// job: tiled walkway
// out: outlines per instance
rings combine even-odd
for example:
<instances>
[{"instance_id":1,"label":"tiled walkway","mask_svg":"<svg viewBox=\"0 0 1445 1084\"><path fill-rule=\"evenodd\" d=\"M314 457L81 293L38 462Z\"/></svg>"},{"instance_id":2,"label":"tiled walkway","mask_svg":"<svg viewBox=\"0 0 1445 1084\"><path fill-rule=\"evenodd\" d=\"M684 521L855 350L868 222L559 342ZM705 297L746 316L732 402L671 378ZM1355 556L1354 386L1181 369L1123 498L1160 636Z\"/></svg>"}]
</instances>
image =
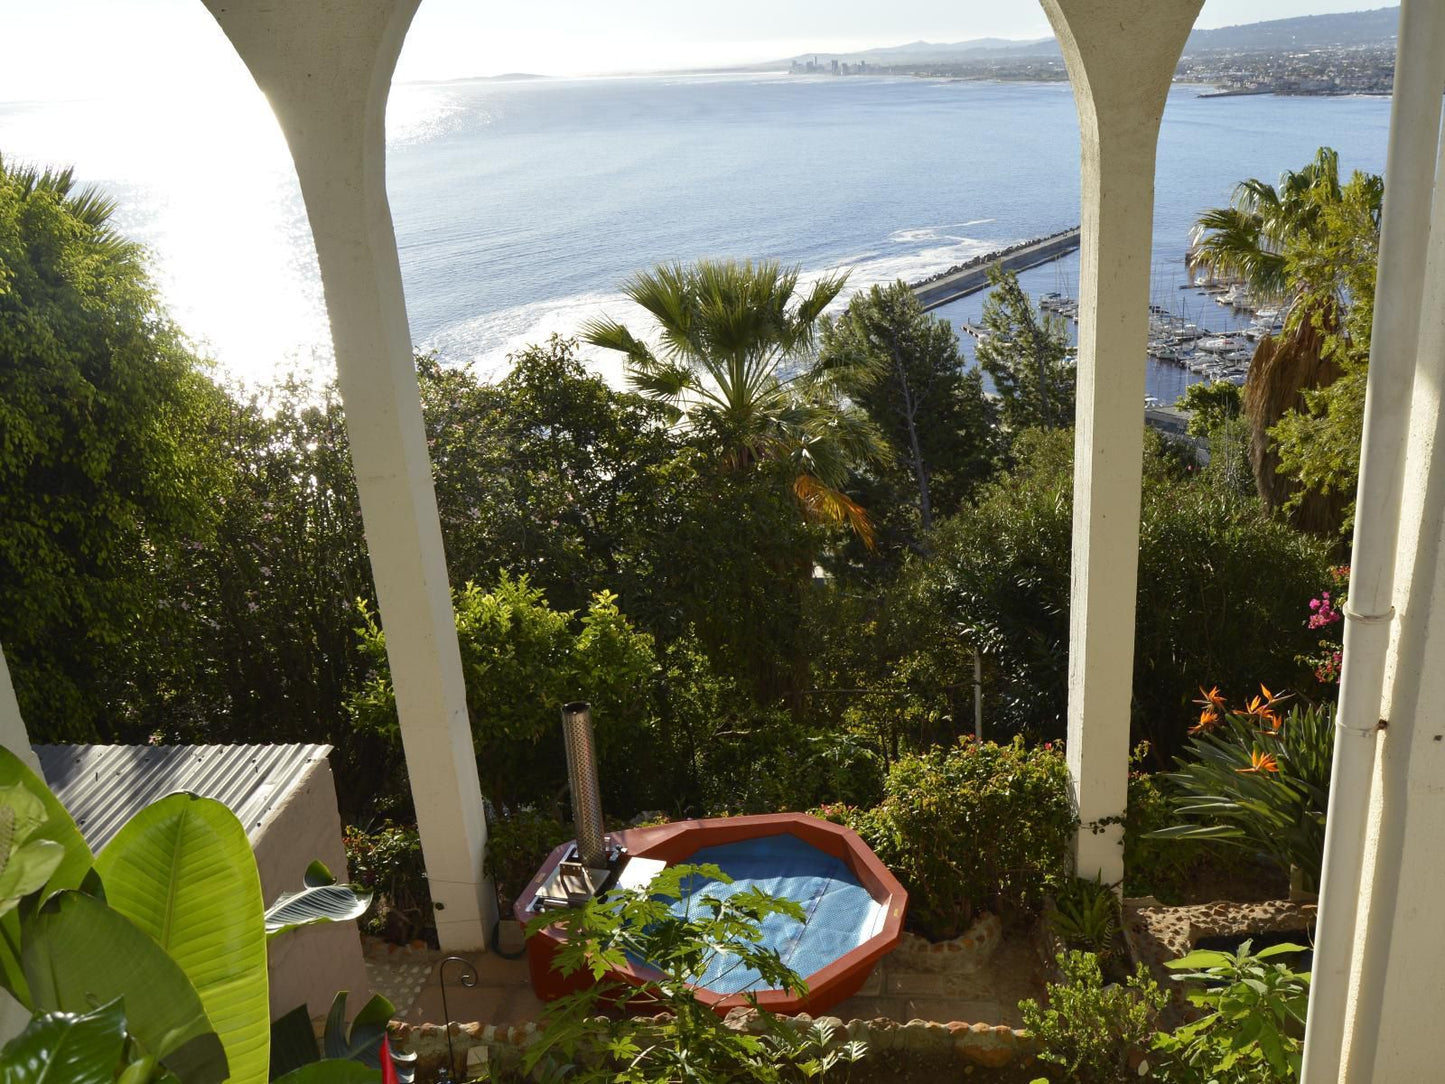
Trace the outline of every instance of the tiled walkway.
<instances>
[{"instance_id":1,"label":"tiled walkway","mask_svg":"<svg viewBox=\"0 0 1445 1084\"><path fill-rule=\"evenodd\" d=\"M1021 1025L1016 1002L1025 997L1043 997L1042 969L1033 947L1025 937L1005 937L991 961L977 972L950 974L929 973L904 967L894 956L885 957L858 994L830 1011L845 1020L883 1017L903 1022L916 1018L933 1021ZM448 965L446 998L451 1020L510 1026L539 1018L543 1005L532 992L525 960L509 961L493 953L464 954L476 970L477 982L470 989L460 983L461 967ZM374 988L397 1004L397 1018L411 1024L446 1022L437 972L444 953L403 949L389 952L380 942L368 942L366 964Z\"/></svg>"}]
</instances>

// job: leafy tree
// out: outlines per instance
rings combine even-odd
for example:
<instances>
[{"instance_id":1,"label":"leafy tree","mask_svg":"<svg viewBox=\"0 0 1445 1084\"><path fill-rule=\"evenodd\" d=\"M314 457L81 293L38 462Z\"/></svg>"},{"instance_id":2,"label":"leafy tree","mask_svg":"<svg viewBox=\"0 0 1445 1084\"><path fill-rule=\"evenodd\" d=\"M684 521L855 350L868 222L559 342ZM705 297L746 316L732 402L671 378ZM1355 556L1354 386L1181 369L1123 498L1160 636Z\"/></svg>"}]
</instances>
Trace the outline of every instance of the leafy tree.
<instances>
[{"instance_id":1,"label":"leafy tree","mask_svg":"<svg viewBox=\"0 0 1445 1084\"><path fill-rule=\"evenodd\" d=\"M1189 434L1208 443L1208 461L1200 475L1205 484L1219 488L1229 497L1241 497L1255 493L1254 475L1249 456L1249 424L1243 413L1243 393L1239 386L1227 381L1199 382L1190 386L1178 402L1179 408L1192 413L1187 427Z\"/></svg>"},{"instance_id":2,"label":"leafy tree","mask_svg":"<svg viewBox=\"0 0 1445 1084\"><path fill-rule=\"evenodd\" d=\"M799 272L770 261L757 264L703 260L691 266L667 265L636 275L622 286L628 297L647 312L657 325L661 353L613 319L596 320L583 329L586 342L626 354L628 379L642 393L662 403L720 453L724 467L737 472L769 463L781 464L798 503L810 519L847 526L866 539L872 536L868 513L843 491L851 467L884 456L875 425L842 398L842 374L837 367L807 364L819 318L844 285L843 276L824 278L797 299Z\"/></svg>"},{"instance_id":3,"label":"leafy tree","mask_svg":"<svg viewBox=\"0 0 1445 1084\"><path fill-rule=\"evenodd\" d=\"M1281 338L1265 337L1257 348L1245 394L1245 407L1252 426L1251 453L1260 494L1270 510L1290 503L1301 526L1324 531L1338 524L1341 502L1318 490L1310 497L1297 496L1290 474L1284 473L1268 432L1289 411L1303 411L1308 391L1330 385L1340 374L1340 345L1352 336L1346 324L1349 307L1361 297L1373 298L1373 274L1383 191L1382 178L1357 171L1347 183L1341 184L1338 153L1323 146L1303 169L1283 173L1277 186L1255 178L1239 183L1229 206L1205 211L1195 225L1191 266L1245 284L1257 299L1278 301L1288 309L1285 330ZM1369 291L1361 291L1360 275L1370 276Z\"/></svg>"},{"instance_id":4,"label":"leafy tree","mask_svg":"<svg viewBox=\"0 0 1445 1084\"><path fill-rule=\"evenodd\" d=\"M825 322L820 356L823 365L836 364L854 377L845 386L850 399L862 407L891 442L915 489L918 524L924 533L932 529L936 509L945 514L957 509L965 495L991 470L993 436L991 412L977 371L965 373L956 335L948 324L927 314L908 285L900 280L885 288L877 286L854 298L837 322Z\"/></svg>"},{"instance_id":5,"label":"leafy tree","mask_svg":"<svg viewBox=\"0 0 1445 1084\"><path fill-rule=\"evenodd\" d=\"M22 708L37 740L132 740L144 723L135 717L132 692L155 664L152 635L175 619L160 609L159 567L176 558L185 541L210 538L228 481L208 436L222 398L161 308L147 273L142 248L123 239L109 223L114 205L91 188L78 188L71 172L32 171L0 161L0 628Z\"/></svg>"},{"instance_id":6,"label":"leafy tree","mask_svg":"<svg viewBox=\"0 0 1445 1084\"><path fill-rule=\"evenodd\" d=\"M1289 264L1295 277L1310 289L1300 304L1314 319L1324 361L1338 366L1340 377L1330 384L1303 392L1304 404L1286 412L1270 432L1280 459L1279 469L1298 483L1299 489L1292 502L1301 503L1305 494L1317 494L1344 505L1341 528L1350 531L1353 519L1353 495L1357 485L1378 261L1380 198L1378 176L1358 174L1343 189L1340 201L1323 209L1317 232L1289 251ZM1338 320L1330 319L1335 312L1344 313Z\"/></svg>"},{"instance_id":7,"label":"leafy tree","mask_svg":"<svg viewBox=\"0 0 1445 1084\"><path fill-rule=\"evenodd\" d=\"M1002 400L1003 422L1013 432L1035 427L1049 429L1072 426L1074 414L1076 372L1063 319L1037 310L1026 292L1020 287L1016 273L990 269L991 292L985 303L982 318L983 331L975 353L980 366L988 374Z\"/></svg>"},{"instance_id":8,"label":"leafy tree","mask_svg":"<svg viewBox=\"0 0 1445 1084\"><path fill-rule=\"evenodd\" d=\"M470 368L442 366L433 356L418 356L418 373L437 496L452 582L493 581L502 571L528 579L564 608L582 606L602 587L621 589L628 567L637 563L671 496L660 484L665 465L680 452L680 441L666 427L663 407L638 395L618 392L586 371L576 355L576 342L554 336L546 345L529 347L510 357L511 372L496 384L483 383Z\"/></svg>"},{"instance_id":9,"label":"leafy tree","mask_svg":"<svg viewBox=\"0 0 1445 1084\"><path fill-rule=\"evenodd\" d=\"M1191 414L1188 424L1189 435L1199 438L1206 438L1220 425L1236 417L1242 412L1242 390L1232 382L1221 380L1190 385L1178 402L1178 408Z\"/></svg>"}]
</instances>

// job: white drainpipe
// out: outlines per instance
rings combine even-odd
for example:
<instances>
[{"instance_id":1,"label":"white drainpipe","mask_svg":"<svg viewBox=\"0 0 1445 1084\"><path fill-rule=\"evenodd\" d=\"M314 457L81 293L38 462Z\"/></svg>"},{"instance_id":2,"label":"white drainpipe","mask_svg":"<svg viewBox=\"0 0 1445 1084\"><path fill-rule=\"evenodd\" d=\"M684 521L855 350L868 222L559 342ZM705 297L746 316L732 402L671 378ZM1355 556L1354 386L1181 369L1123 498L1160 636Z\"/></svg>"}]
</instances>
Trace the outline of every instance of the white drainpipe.
<instances>
[{"instance_id":1,"label":"white drainpipe","mask_svg":"<svg viewBox=\"0 0 1445 1084\"><path fill-rule=\"evenodd\" d=\"M1445 5L1435 0L1403 0L1386 173L1386 188L1349 590L1345 616L1343 663L1309 1010L1301 1084L1335 1084L1339 1079L1363 862L1363 851L1386 659L1394 617L1392 602L1410 402L1419 332L1445 73Z\"/></svg>"}]
</instances>

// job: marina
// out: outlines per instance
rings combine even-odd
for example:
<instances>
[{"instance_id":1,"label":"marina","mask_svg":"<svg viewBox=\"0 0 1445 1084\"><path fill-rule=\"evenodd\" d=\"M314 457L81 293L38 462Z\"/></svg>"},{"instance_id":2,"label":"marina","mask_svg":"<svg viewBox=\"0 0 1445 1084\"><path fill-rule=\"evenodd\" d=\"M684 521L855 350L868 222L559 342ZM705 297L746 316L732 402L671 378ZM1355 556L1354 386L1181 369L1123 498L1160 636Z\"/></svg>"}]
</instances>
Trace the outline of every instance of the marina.
<instances>
[{"instance_id":1,"label":"marina","mask_svg":"<svg viewBox=\"0 0 1445 1084\"><path fill-rule=\"evenodd\" d=\"M1254 298L1241 284L1197 279L1177 287L1182 291L1193 291L1200 300L1200 310L1191 314L1183 297L1174 309L1151 303L1147 355L1150 360L1179 368L1194 378L1186 382L1226 381L1242 387L1259 341L1267 335L1278 335L1284 328L1283 310L1274 302ZM1035 301L1042 312L1063 319L1074 329L1078 322L1078 302L1060 281L1057 289L1039 294ZM1216 331L1206 326L1204 300L1212 300L1222 308L1228 329ZM979 342L988 337L986 328L976 320L954 320L955 330ZM994 256L980 258L985 265L994 262Z\"/></svg>"}]
</instances>

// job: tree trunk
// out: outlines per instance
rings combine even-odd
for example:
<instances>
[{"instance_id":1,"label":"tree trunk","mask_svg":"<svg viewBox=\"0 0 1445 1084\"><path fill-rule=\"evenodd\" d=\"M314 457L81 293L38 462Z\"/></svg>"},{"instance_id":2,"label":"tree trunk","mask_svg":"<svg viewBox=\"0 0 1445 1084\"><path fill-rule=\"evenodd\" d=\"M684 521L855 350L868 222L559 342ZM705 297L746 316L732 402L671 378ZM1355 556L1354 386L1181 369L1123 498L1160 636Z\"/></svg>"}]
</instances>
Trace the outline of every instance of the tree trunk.
<instances>
[{"instance_id":1,"label":"tree trunk","mask_svg":"<svg viewBox=\"0 0 1445 1084\"><path fill-rule=\"evenodd\" d=\"M927 470L923 457L917 431L916 420L918 405L914 400L899 353L895 345L891 350L903 397L903 416L909 439L912 467L919 490L920 523L922 531L927 534L932 528L931 496Z\"/></svg>"}]
</instances>

